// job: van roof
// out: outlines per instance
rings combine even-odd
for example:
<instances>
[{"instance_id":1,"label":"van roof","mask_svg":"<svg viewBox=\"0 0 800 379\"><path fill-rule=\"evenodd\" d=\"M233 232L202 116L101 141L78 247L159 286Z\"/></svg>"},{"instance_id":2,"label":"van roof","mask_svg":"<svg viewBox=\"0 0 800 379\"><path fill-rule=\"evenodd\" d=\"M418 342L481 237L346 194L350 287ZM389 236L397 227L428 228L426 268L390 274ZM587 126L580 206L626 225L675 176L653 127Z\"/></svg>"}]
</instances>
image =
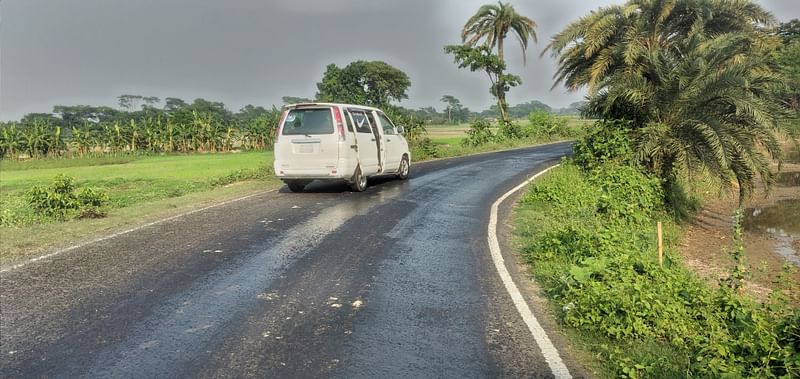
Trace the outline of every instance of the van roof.
<instances>
[{"instance_id":1,"label":"van roof","mask_svg":"<svg viewBox=\"0 0 800 379\"><path fill-rule=\"evenodd\" d=\"M301 103L289 104L284 107L289 108L307 107L324 106L336 106L344 108L356 108L360 109L382 111L381 109L369 106L363 105L340 103L315 102L307 102L305 103Z\"/></svg>"}]
</instances>

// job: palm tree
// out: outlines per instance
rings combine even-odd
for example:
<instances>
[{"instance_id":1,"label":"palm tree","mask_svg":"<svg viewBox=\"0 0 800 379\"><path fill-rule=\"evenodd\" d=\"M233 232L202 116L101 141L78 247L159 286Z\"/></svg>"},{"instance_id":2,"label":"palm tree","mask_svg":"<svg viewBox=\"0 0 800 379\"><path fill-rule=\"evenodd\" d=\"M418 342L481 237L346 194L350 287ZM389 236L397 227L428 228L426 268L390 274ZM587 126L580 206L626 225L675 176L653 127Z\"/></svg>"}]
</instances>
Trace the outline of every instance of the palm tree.
<instances>
[{"instance_id":1,"label":"palm tree","mask_svg":"<svg viewBox=\"0 0 800 379\"><path fill-rule=\"evenodd\" d=\"M620 71L632 72L651 81L657 81L654 70L655 58L680 59L687 51L685 45L692 36L700 34L710 38L733 32L745 32L762 41L765 37L756 32L763 26L774 23L774 17L758 5L749 1L733 0L629 0L626 4L602 7L570 24L562 31L554 36L542 54L550 51L558 60L558 67L553 88L563 82L569 90L576 90L587 85L590 95L597 93L600 81L607 76Z\"/></svg>"},{"instance_id":2,"label":"palm tree","mask_svg":"<svg viewBox=\"0 0 800 379\"><path fill-rule=\"evenodd\" d=\"M535 43L537 39L535 31L536 23L531 19L518 14L512 5L498 1L497 5L491 4L483 5L465 24L461 33L462 41L466 46L475 47L483 40L485 45L491 48L497 47L498 57L504 63L504 40L509 32L516 36L523 54L523 62L526 63L526 54L529 38Z\"/></svg>"},{"instance_id":3,"label":"palm tree","mask_svg":"<svg viewBox=\"0 0 800 379\"><path fill-rule=\"evenodd\" d=\"M771 179L767 155L774 160L780 156L780 148L774 136L786 111L774 96L774 89L781 85L781 78L773 72L768 55L769 37L761 30L775 22L773 16L751 1L735 0L629 0L626 4L601 8L574 22L555 36L547 47L559 60L554 86L562 82L571 90L589 87L589 112L604 118L626 118L633 121L637 157L649 168L661 176L667 188L673 184L678 171L688 172L704 167L727 185L734 178L738 184L740 205L759 176L767 185Z\"/></svg>"},{"instance_id":4,"label":"palm tree","mask_svg":"<svg viewBox=\"0 0 800 379\"><path fill-rule=\"evenodd\" d=\"M753 190L755 181L759 178L768 186L772 181L772 174L769 169L769 159L780 159L781 149L774 132L780 128L779 121L788 114L771 90L782 85L782 76L769 70L766 55L748 54L747 36L740 33L732 33L712 39L695 42L685 59L659 76L661 85L656 86L626 74L616 76L608 82L608 89L591 101L593 107L605 107L621 101L636 99L632 104L646 110L647 123L635 132L637 158L662 177L673 181L674 171L690 172L692 168L703 167L719 178L722 185L728 187L732 178L738 183L740 204Z\"/></svg>"}]
</instances>

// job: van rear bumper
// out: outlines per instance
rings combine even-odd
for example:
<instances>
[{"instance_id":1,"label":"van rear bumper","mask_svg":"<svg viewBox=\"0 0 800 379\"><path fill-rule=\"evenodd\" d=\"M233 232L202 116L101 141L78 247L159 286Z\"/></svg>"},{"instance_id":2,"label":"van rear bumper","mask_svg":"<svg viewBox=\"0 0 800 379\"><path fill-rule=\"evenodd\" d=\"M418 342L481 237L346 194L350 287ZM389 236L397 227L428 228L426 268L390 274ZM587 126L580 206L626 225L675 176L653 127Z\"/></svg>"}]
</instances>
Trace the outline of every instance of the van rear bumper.
<instances>
[{"instance_id":1,"label":"van rear bumper","mask_svg":"<svg viewBox=\"0 0 800 379\"><path fill-rule=\"evenodd\" d=\"M276 176L280 179L284 180L299 179L317 179L321 180L332 179L340 179L347 180L351 179L355 171L355 167L349 167L340 164L338 167L332 167L308 169L302 169L287 167L276 161L274 167Z\"/></svg>"}]
</instances>

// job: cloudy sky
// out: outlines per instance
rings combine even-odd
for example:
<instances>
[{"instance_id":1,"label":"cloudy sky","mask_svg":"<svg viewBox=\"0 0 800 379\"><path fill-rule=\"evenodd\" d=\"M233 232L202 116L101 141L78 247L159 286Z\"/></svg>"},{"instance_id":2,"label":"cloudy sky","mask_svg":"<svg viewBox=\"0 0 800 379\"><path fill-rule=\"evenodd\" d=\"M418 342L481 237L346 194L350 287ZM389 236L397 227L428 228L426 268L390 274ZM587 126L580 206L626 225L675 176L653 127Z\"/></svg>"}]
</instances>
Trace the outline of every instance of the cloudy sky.
<instances>
[{"instance_id":1,"label":"cloudy sky","mask_svg":"<svg viewBox=\"0 0 800 379\"><path fill-rule=\"evenodd\" d=\"M489 0L78 0L0 0L0 120L14 120L29 112L50 112L53 105L116 105L116 96L123 94L182 98L188 101L200 97L223 102L233 111L246 104L280 105L282 96L312 97L327 63L343 66L355 60L382 60L408 73L412 82L408 99L401 104L408 107L434 106L442 109L441 95L452 94L473 110L483 110L492 103L485 75L458 69L442 47L459 42L459 31L468 17ZM513 38L506 53L510 71L523 77L523 85L510 91L509 101L513 104L537 99L558 108L582 99L582 93L569 93L561 87L551 90L554 60L538 56L549 38L573 20L602 5L623 2L611 0L511 0L517 11L537 21L539 42L528 49L528 64L524 67ZM800 0L761 0L762 5L783 21L800 17Z\"/></svg>"}]
</instances>

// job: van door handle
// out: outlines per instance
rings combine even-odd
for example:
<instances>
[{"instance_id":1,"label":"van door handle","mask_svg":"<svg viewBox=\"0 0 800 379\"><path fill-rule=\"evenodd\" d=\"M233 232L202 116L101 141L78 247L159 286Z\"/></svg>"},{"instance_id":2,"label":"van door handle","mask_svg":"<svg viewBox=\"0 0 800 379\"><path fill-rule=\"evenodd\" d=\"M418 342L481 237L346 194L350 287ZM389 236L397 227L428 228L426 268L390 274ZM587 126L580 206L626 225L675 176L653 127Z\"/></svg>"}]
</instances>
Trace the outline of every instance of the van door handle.
<instances>
[{"instance_id":1,"label":"van door handle","mask_svg":"<svg viewBox=\"0 0 800 379\"><path fill-rule=\"evenodd\" d=\"M374 138L370 140L373 141L373 142L377 140Z\"/></svg>"},{"instance_id":2,"label":"van door handle","mask_svg":"<svg viewBox=\"0 0 800 379\"><path fill-rule=\"evenodd\" d=\"M391 142L391 139L386 139L386 142Z\"/></svg>"}]
</instances>

